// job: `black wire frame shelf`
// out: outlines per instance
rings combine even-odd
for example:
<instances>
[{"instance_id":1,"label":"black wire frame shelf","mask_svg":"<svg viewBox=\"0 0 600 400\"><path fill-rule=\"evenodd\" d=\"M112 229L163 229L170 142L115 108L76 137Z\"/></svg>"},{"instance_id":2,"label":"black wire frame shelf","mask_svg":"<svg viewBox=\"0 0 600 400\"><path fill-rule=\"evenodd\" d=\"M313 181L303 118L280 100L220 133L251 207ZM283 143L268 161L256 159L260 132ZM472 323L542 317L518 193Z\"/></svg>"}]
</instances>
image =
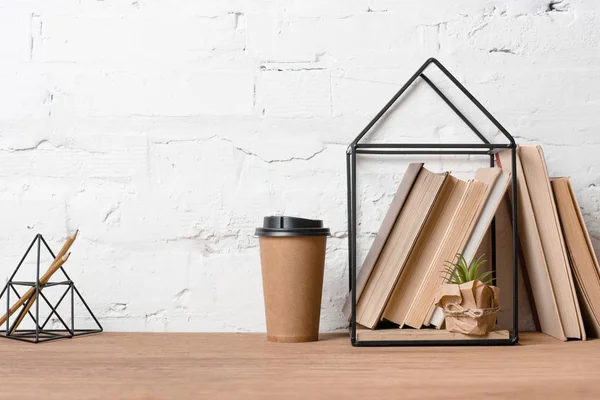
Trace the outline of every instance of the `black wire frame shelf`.
<instances>
[{"instance_id":1,"label":"black wire frame shelf","mask_svg":"<svg viewBox=\"0 0 600 400\"><path fill-rule=\"evenodd\" d=\"M103 328L100 323L63 267L59 268L65 278L64 281L40 283L40 274L42 246L47 250L54 260L56 256L41 234L37 234L31 243L4 287L0 294L0 299L6 294L6 310L1 310L0 314L6 313L6 320L4 324L4 329L0 329L0 338L4 338L34 343L45 342L60 339L64 339L103 332ZM16 316L15 321L21 320L22 314L26 312L35 325L35 329L16 329L15 323L11 324L11 316L9 312L11 305L11 291L16 297L16 302L22 298L20 291L17 287L34 288L33 295L25 302ZM35 245L36 247L36 281L15 281L14 278ZM97 327L93 329L77 329L75 325L75 298L79 300ZM48 287L60 287L66 288L64 292L54 304L44 293L42 289ZM57 310L65 300L70 302L70 318L64 319ZM41 323L39 302L45 303L49 307L50 312ZM48 324L54 315L61 329L47 329ZM35 301L35 309L26 311L30 301Z\"/></svg>"},{"instance_id":2,"label":"black wire frame shelf","mask_svg":"<svg viewBox=\"0 0 600 400\"><path fill-rule=\"evenodd\" d=\"M349 267L349 287L351 299L351 317L349 331L352 346L361 347L414 346L495 346L512 345L518 343L518 236L517 201L511 201L513 252L512 256L513 268L512 280L513 288L512 314L513 326L507 339L484 339L428 340L395 340L377 341L357 339L356 299L357 251L357 180L356 176L358 155L475 155L488 156L490 168L495 166L495 154L502 150L511 149L512 176L511 181L512 199L517 199L517 179L516 156L517 146L513 137L475 97L435 58L429 58L410 78L366 126L348 147L346 154L347 183ZM360 143L363 138L392 106L418 78L422 79L450 108L470 129L479 139L480 143L463 144L449 143L380 143L374 144ZM490 143L485 137L425 74L425 70L433 63L488 119L505 137L509 143L502 144ZM495 279L496 263L496 248L495 221L491 223L491 268Z\"/></svg>"}]
</instances>

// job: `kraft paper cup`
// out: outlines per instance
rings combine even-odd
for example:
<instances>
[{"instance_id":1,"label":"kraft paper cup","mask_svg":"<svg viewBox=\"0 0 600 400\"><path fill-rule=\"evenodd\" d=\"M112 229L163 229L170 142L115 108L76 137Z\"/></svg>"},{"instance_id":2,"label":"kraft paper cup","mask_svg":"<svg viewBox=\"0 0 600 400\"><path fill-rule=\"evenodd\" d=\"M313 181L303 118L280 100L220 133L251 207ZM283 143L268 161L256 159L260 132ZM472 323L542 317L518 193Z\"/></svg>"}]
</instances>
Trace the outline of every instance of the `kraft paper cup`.
<instances>
[{"instance_id":1,"label":"kraft paper cup","mask_svg":"<svg viewBox=\"0 0 600 400\"><path fill-rule=\"evenodd\" d=\"M288 217L266 217L263 228L258 228L256 233L259 237L267 333L267 340L274 342L305 342L318 340L326 243L329 229L323 227L322 221Z\"/></svg>"}]
</instances>

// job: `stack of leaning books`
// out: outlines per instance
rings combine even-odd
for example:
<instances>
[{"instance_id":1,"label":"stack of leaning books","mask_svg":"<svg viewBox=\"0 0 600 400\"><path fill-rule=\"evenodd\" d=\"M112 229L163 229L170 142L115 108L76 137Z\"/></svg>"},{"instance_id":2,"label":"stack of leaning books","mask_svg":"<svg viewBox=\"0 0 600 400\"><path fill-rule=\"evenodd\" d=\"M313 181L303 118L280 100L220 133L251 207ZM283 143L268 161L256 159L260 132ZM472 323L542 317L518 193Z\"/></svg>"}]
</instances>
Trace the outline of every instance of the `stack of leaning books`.
<instances>
[{"instance_id":1,"label":"stack of leaning books","mask_svg":"<svg viewBox=\"0 0 600 400\"><path fill-rule=\"evenodd\" d=\"M410 164L383 220L376 236L357 276L356 287L356 303L357 339L362 340L427 339L466 338L462 335L445 332L443 311L435 305L436 292L445 279L444 268L460 252L469 263L489 242L489 232L492 221L496 217L496 284L501 290L501 307L505 308L499 315L497 329L489 334L490 338L508 338L508 332L501 327L501 322L511 323L512 291L512 225L510 209L511 196L511 151L507 150L497 154L497 168L482 168L477 170L473 178L467 181L456 178L447 172L433 173L421 163ZM518 229L520 245L519 262L526 293L525 300L540 331L561 340L586 338L586 328L589 335L598 336L600 329L600 269L569 178L549 178L541 146L519 146L517 153L517 179L519 220ZM349 295L343 311L350 319L351 301Z\"/></svg>"}]
</instances>

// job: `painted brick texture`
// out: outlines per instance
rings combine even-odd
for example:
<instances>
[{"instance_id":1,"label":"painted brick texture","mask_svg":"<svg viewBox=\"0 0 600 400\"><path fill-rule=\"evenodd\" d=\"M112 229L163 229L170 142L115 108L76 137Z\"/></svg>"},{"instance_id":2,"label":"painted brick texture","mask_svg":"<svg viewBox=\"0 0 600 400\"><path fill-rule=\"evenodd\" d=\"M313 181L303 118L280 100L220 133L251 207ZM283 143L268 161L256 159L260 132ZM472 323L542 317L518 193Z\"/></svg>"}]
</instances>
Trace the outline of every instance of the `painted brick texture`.
<instances>
[{"instance_id":1,"label":"painted brick texture","mask_svg":"<svg viewBox=\"0 0 600 400\"><path fill-rule=\"evenodd\" d=\"M73 228L82 230L67 269L107 330L164 331L263 331L264 325L258 242L252 234L264 215L279 213L324 219L334 234L328 244L322 312L322 331L344 328L341 309L347 289L347 251L345 149L353 138L427 57L438 57L522 143L542 143L552 175L571 175L592 236L600 239L600 166L597 155L600 151L600 8L595 0L475 0L412 2L384 0L234 0L226 1L108 0L0 1L0 278L7 279L33 236L40 231L56 249ZM472 141L468 129L421 81L368 138L371 141ZM364 256L410 159L363 159L360 167L359 260ZM434 70L429 74L490 139L501 140L499 133ZM429 168L446 168L466 177L486 159L426 158Z\"/></svg>"}]
</instances>

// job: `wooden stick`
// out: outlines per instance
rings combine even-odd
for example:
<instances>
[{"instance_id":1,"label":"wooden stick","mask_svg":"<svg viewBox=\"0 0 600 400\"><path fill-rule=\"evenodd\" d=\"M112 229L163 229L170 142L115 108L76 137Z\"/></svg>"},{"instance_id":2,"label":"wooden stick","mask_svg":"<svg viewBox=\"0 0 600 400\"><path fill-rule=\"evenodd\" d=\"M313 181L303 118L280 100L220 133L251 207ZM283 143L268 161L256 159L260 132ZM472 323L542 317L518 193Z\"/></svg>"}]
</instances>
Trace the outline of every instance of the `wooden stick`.
<instances>
[{"instance_id":1,"label":"wooden stick","mask_svg":"<svg viewBox=\"0 0 600 400\"><path fill-rule=\"evenodd\" d=\"M57 271L60 266L58 268L54 268L55 264L66 254L75 240L78 234L78 230L72 234L68 237L66 241L54 260L46 272L40 279L40 285L43 285L47 283L53 274ZM35 287L32 287L10 308L8 314L4 314L0 319L0 326L5 323L8 318L13 314L33 295L35 291Z\"/></svg>"},{"instance_id":2,"label":"wooden stick","mask_svg":"<svg viewBox=\"0 0 600 400\"><path fill-rule=\"evenodd\" d=\"M37 293L35 293L35 289L36 288L32 288L34 292L27 304L24 308L15 324L14 324L12 329L10 329L10 334L14 333L29 311L37 298ZM51 271L53 268L53 273L57 271L68 259L71 253L69 253L61 257L61 258L57 263L53 263L51 267L52 268L47 271ZM40 287L40 291L43 289ZM41 278L40 283L41 285Z\"/></svg>"}]
</instances>

